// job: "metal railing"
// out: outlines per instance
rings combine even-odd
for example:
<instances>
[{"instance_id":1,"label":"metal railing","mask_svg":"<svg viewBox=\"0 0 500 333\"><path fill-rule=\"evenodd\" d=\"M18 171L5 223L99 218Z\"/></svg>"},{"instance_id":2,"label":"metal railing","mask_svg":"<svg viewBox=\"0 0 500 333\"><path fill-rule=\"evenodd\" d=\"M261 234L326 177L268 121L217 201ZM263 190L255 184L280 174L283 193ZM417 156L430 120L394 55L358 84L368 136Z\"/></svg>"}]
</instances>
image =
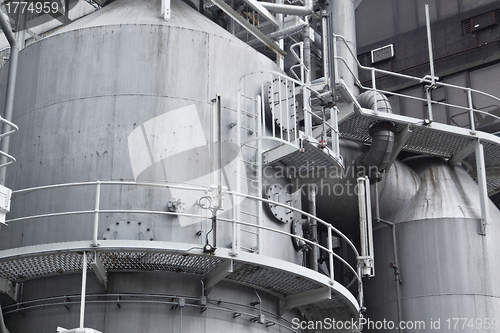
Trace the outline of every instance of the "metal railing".
<instances>
[{"instance_id":1,"label":"metal railing","mask_svg":"<svg viewBox=\"0 0 500 333\"><path fill-rule=\"evenodd\" d=\"M434 121L432 106L437 105L454 108L465 111L469 116L469 127L473 135L476 130L476 115L485 115L500 120L500 117L483 110L474 108L473 94L475 94L492 99L500 106L500 98L484 92L468 87L463 87L443 82L437 81L437 77L432 77L428 75L421 78L371 67L364 66L361 64L343 36L334 34L334 49L338 48L337 41L341 42L357 65L358 69L369 71L371 74L371 87L364 86L358 79L353 70L350 68L347 60L339 56L335 56L336 69L335 73L336 77L336 82L338 82L338 62L342 63L344 68L354 77L358 86L363 89L373 92L374 96L378 92L391 96L396 96L419 101L427 104L427 113L429 121ZM408 80L418 84L426 84L426 97L424 98L385 90L377 88L376 79L377 81L377 74ZM467 105L459 105L438 101L432 100L432 90L440 87L444 87L464 91L467 95ZM377 103L374 103L374 111L376 111Z\"/></svg>"},{"instance_id":2,"label":"metal railing","mask_svg":"<svg viewBox=\"0 0 500 333\"><path fill-rule=\"evenodd\" d=\"M19 130L18 126L13 123L12 122L7 120L0 116L0 127L5 127L4 124L10 126L10 130L7 131L1 134L0 135L0 140L6 137L11 135L17 131ZM4 167L16 161L14 157L9 154L5 152L0 150L0 155L5 156L7 161L1 164L0 163L0 168Z\"/></svg>"},{"instance_id":3,"label":"metal railing","mask_svg":"<svg viewBox=\"0 0 500 333\"><path fill-rule=\"evenodd\" d=\"M235 205L232 210L232 216L228 218L217 217L217 221L229 224L232 228L232 252L235 256L239 252L240 236L236 229L241 226L250 226L263 231L298 239L313 248L317 248L326 252L329 260L329 278L332 284L334 283L334 260L341 262L354 276L353 280L346 287L350 286L354 282L358 282L358 300L360 308L363 307L363 291L361 270L358 250L351 240L330 224L323 220L299 209L281 203L251 195L239 193L227 190L226 195L231 196L234 203L237 196L245 199L284 207L314 220L325 227L328 233L326 246L318 244L306 238L284 231L262 225L253 224L237 219ZM25 216L8 219L5 223L13 223L44 218L81 215L92 215L92 235L91 245L97 247L99 243L99 229L100 217L104 214L148 214L166 216L181 216L196 219L206 220L211 218L201 214L191 214L179 212L161 211L145 209L101 209L101 195L103 186L133 186L137 188L148 188L178 189L193 192L200 192L200 198L211 189L204 187L180 185L176 184L144 183L120 181L96 181L92 182L67 183L35 187L13 191L12 201L15 206L16 200L21 195L38 191L76 187L95 186L95 206L93 210L82 210L64 211ZM333 240L335 236L343 239L350 248L357 261L355 266L351 265L348 261L333 251Z\"/></svg>"},{"instance_id":4,"label":"metal railing","mask_svg":"<svg viewBox=\"0 0 500 333\"><path fill-rule=\"evenodd\" d=\"M280 144L287 144L297 149L301 148L301 131L312 136L313 128L324 128L320 132L325 142L330 140L329 148L334 156L341 160L338 143L339 133L337 126L337 108L323 108L314 110L311 108L312 98L321 98L321 93L301 81L275 71L260 71L245 74L240 80L240 85L238 91L238 124L242 131L238 135L239 141L243 148L250 143L261 140L268 141L273 141ZM298 100L305 90L310 91L311 99L301 101L304 112L300 113ZM311 128L299 126L300 117L310 117Z\"/></svg>"}]
</instances>

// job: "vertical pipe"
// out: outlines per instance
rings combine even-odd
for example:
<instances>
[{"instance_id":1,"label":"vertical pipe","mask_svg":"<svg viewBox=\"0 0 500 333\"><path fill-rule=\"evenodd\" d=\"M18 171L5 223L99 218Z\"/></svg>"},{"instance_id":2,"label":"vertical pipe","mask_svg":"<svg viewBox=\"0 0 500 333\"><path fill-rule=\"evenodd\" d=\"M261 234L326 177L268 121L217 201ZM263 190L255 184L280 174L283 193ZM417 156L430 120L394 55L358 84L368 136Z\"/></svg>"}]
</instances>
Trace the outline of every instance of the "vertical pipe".
<instances>
[{"instance_id":1,"label":"vertical pipe","mask_svg":"<svg viewBox=\"0 0 500 333\"><path fill-rule=\"evenodd\" d=\"M371 271L372 269L371 275L374 276L374 267L373 258L374 254L373 243L373 235L371 201L370 184L370 180L366 175L365 179L365 183L366 197L365 195L366 203L366 213L367 235L367 243L368 256L370 257L371 265Z\"/></svg>"},{"instance_id":2,"label":"vertical pipe","mask_svg":"<svg viewBox=\"0 0 500 333\"><path fill-rule=\"evenodd\" d=\"M282 70L284 70L284 56L280 54L276 53L277 63L278 67ZM283 29L284 23L284 15L282 14L276 14L276 20L277 20L279 24L278 28L279 30ZM284 39L279 37L278 42L279 48L283 50L284 48ZM276 0L275 3L278 4L283 4L283 0Z\"/></svg>"},{"instance_id":3,"label":"vertical pipe","mask_svg":"<svg viewBox=\"0 0 500 333\"><path fill-rule=\"evenodd\" d=\"M303 33L304 53L303 58L305 70L305 87L303 92L304 122L304 132L306 136L312 136L312 120L310 111L309 107L310 99L310 92L308 89L311 83L311 48L310 29L309 23L306 17L306 24L303 29Z\"/></svg>"},{"instance_id":4,"label":"vertical pipe","mask_svg":"<svg viewBox=\"0 0 500 333\"><path fill-rule=\"evenodd\" d=\"M360 228L360 253L361 257L367 257L366 247L367 249L366 222L366 200L365 196L366 192L364 179L365 178L361 177L357 179L358 189L358 204L359 208Z\"/></svg>"},{"instance_id":5,"label":"vertical pipe","mask_svg":"<svg viewBox=\"0 0 500 333\"><path fill-rule=\"evenodd\" d=\"M329 87L331 91L333 88L330 82L330 57L329 50L330 44L329 46L328 30L329 32L328 25L328 19L329 17L325 14L323 14L322 19L322 49L323 67L324 81L324 85Z\"/></svg>"},{"instance_id":6,"label":"vertical pipe","mask_svg":"<svg viewBox=\"0 0 500 333\"><path fill-rule=\"evenodd\" d=\"M97 240L98 242L98 224L99 218L100 202L101 182L97 180L96 185L96 198L95 203L94 218L94 222L93 241L92 246L97 247L98 245Z\"/></svg>"},{"instance_id":7,"label":"vertical pipe","mask_svg":"<svg viewBox=\"0 0 500 333\"><path fill-rule=\"evenodd\" d=\"M26 46L26 27L28 10L24 10L24 11L20 10L18 14L18 22L16 38L20 50L24 49Z\"/></svg>"},{"instance_id":8,"label":"vertical pipe","mask_svg":"<svg viewBox=\"0 0 500 333\"><path fill-rule=\"evenodd\" d=\"M11 47L7 85L5 103L4 114L3 118L10 122L12 119L17 73L19 50L18 44L14 34L10 28L8 21L2 13L0 13L0 26L6 37ZM8 136L1 139L0 148L4 153L8 153L10 140L10 136ZM6 179L6 167L0 169L0 184L5 185ZM5 123L3 125L2 133L9 132L10 126ZM6 163L7 157L2 155L0 158L0 165Z\"/></svg>"},{"instance_id":9,"label":"vertical pipe","mask_svg":"<svg viewBox=\"0 0 500 333\"><path fill-rule=\"evenodd\" d=\"M314 216L316 216L316 185L315 184L308 186L309 194L309 213ZM317 247L315 245L311 251L311 270L318 271L319 248ZM318 238L317 223L316 219L310 219L311 231L311 241L317 244L318 242Z\"/></svg>"},{"instance_id":10,"label":"vertical pipe","mask_svg":"<svg viewBox=\"0 0 500 333\"><path fill-rule=\"evenodd\" d=\"M379 193L378 186L378 182L375 182L375 219L377 222L386 224L390 226L392 232L393 254L394 262L392 267L394 271L396 292L396 298L397 312L398 322L401 322L403 317L402 314L401 298L400 283L400 276L398 256L397 249L396 226L394 223L380 219ZM403 329L399 327L399 332L402 333Z\"/></svg>"},{"instance_id":11,"label":"vertical pipe","mask_svg":"<svg viewBox=\"0 0 500 333\"><path fill-rule=\"evenodd\" d=\"M87 270L87 254L84 250L83 254L82 263L82 279L81 298L80 319L79 329L80 328L84 328L84 323L85 303L86 290Z\"/></svg>"},{"instance_id":12,"label":"vertical pipe","mask_svg":"<svg viewBox=\"0 0 500 333\"><path fill-rule=\"evenodd\" d=\"M218 187L218 207L222 209L223 203L223 199L222 182L223 178L222 173L222 138L221 109L221 96L217 93L216 114L217 138L217 162L216 160L217 165L218 181L217 185Z\"/></svg>"},{"instance_id":13,"label":"vertical pipe","mask_svg":"<svg viewBox=\"0 0 500 333\"><path fill-rule=\"evenodd\" d=\"M429 6L427 3L425 6L426 23L427 33L428 47L429 55L430 69L432 84L433 86L435 83L435 76L433 58L432 42L431 38L430 19L429 10Z\"/></svg>"},{"instance_id":14,"label":"vertical pipe","mask_svg":"<svg viewBox=\"0 0 500 333\"><path fill-rule=\"evenodd\" d=\"M331 15L331 21L332 27L331 32L337 35L341 35L345 38L346 44L341 43L337 50L334 51L335 55L343 58L347 64L342 64L339 68L335 68L335 77L337 83L339 78L341 78L346 86L352 93L354 96L358 96L359 90L356 84L358 70L356 58L351 55L349 48L355 55L357 50L356 41L355 16L355 5L353 0L331 0L325 7L325 11Z\"/></svg>"}]
</instances>

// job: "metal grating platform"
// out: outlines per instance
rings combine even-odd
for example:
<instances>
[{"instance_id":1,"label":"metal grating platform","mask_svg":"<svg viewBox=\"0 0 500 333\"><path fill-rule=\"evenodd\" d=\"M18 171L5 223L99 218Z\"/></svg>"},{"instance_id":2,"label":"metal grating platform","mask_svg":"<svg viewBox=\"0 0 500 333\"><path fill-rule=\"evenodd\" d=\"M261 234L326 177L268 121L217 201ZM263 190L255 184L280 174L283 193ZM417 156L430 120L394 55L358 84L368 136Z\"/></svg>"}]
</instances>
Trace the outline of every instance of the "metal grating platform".
<instances>
[{"instance_id":1,"label":"metal grating platform","mask_svg":"<svg viewBox=\"0 0 500 333\"><path fill-rule=\"evenodd\" d=\"M315 320L320 320L324 318L332 318L337 321L350 322L352 318L354 321L358 318L351 315L353 314L346 310L349 308L347 304L344 299L337 297L332 295L332 299L321 301L306 305L302 307L305 311L313 316Z\"/></svg>"},{"instance_id":2,"label":"metal grating platform","mask_svg":"<svg viewBox=\"0 0 500 333\"><path fill-rule=\"evenodd\" d=\"M343 163L339 157L334 155L329 148L321 149L306 140L303 140L303 149L298 148L285 144L279 146L263 153L264 163L266 164L270 164L278 162L286 167L290 168L292 173L297 171L304 172L311 172L319 168L343 167Z\"/></svg>"},{"instance_id":3,"label":"metal grating platform","mask_svg":"<svg viewBox=\"0 0 500 333\"><path fill-rule=\"evenodd\" d=\"M369 126L373 123L383 120L387 120L396 123L398 132L408 126L411 132L409 137L402 150L414 153L432 155L446 158L450 158L479 139L483 143L487 175L488 196L500 192L500 155L500 138L487 133L478 132L471 134L469 130L449 125L434 123L426 126L423 122L416 119L398 115L379 112L374 112L373 110L363 109L363 114L356 112L344 118L339 124L339 131L342 138L358 141L368 144L371 144L371 138L368 132ZM473 153L463 160L472 167L474 174L476 169L475 154Z\"/></svg>"},{"instance_id":4,"label":"metal grating platform","mask_svg":"<svg viewBox=\"0 0 500 333\"><path fill-rule=\"evenodd\" d=\"M215 255L204 254L200 248L189 248L189 244L157 242L107 240L100 243L99 247L92 247L89 242L57 243L0 251L0 278L18 283L39 278L65 274L82 273L84 250L89 256L87 270L91 270L94 255L98 255L106 271L115 273L132 271L169 272L198 275L202 278L208 278L212 272L218 271L228 263L232 261L232 268L225 277L226 281L244 285L266 291L282 299L298 294L314 292L325 288L330 291L331 299L321 299L310 307L310 315L315 318L330 317L335 314L336 318L348 320L359 317L359 307L355 298L344 287L337 283L331 285L328 277L296 264L255 254L242 253L235 257L229 255L230 249L218 249Z\"/></svg>"},{"instance_id":5,"label":"metal grating platform","mask_svg":"<svg viewBox=\"0 0 500 333\"><path fill-rule=\"evenodd\" d=\"M300 276L295 276L282 272L278 272L272 268L246 264L242 263L234 263L234 272L228 275L226 278L233 281L253 287L260 287L265 286L265 289L275 294L288 295L296 293L320 288L323 284L308 280Z\"/></svg>"}]
</instances>

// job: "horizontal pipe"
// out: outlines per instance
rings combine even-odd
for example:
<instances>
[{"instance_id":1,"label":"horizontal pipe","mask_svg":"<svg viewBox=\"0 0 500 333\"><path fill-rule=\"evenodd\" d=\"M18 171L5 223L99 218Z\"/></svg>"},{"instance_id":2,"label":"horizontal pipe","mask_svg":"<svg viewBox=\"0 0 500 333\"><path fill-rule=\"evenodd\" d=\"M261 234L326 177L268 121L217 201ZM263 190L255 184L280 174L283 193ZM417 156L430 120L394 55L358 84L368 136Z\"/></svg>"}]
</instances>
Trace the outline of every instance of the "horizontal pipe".
<instances>
[{"instance_id":1,"label":"horizontal pipe","mask_svg":"<svg viewBox=\"0 0 500 333\"><path fill-rule=\"evenodd\" d=\"M277 13L290 15L305 16L311 14L313 10L313 0L306 0L304 6L287 5L264 2L259 2L263 7L272 12Z\"/></svg>"},{"instance_id":2,"label":"horizontal pipe","mask_svg":"<svg viewBox=\"0 0 500 333\"><path fill-rule=\"evenodd\" d=\"M300 31L304 27L306 23L304 22L300 22L302 23L293 26L276 31L267 35L267 37L271 38L276 40L293 33ZM260 41L256 39L255 39L248 42L247 45L251 46L258 45Z\"/></svg>"}]
</instances>

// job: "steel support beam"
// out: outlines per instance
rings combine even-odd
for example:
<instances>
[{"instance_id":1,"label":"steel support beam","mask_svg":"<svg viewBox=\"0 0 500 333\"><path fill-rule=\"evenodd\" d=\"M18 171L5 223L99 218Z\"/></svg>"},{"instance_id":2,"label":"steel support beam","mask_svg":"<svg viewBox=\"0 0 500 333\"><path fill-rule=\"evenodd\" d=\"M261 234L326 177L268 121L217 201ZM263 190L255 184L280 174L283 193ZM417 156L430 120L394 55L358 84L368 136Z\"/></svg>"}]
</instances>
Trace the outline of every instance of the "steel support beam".
<instances>
[{"instance_id":1,"label":"steel support beam","mask_svg":"<svg viewBox=\"0 0 500 333\"><path fill-rule=\"evenodd\" d=\"M7 295L9 297L16 302L20 301L20 285L16 283L6 279L0 278L0 293Z\"/></svg>"},{"instance_id":2,"label":"steel support beam","mask_svg":"<svg viewBox=\"0 0 500 333\"><path fill-rule=\"evenodd\" d=\"M459 163L466 158L466 157L475 152L477 147L478 143L479 142L475 141L470 144L454 155L449 161L450 165L455 165Z\"/></svg>"},{"instance_id":3,"label":"steel support beam","mask_svg":"<svg viewBox=\"0 0 500 333\"><path fill-rule=\"evenodd\" d=\"M327 299L331 299L331 289L328 287L322 287L320 288L306 291L286 296L285 298L280 300L280 307L279 312L280 316L284 314L288 311L294 308L313 303L323 300Z\"/></svg>"},{"instance_id":4,"label":"steel support beam","mask_svg":"<svg viewBox=\"0 0 500 333\"><path fill-rule=\"evenodd\" d=\"M394 162L401 151L410 137L412 132L411 131L408 124L402 130L397 133L395 137L395 141L392 154L389 162L386 168L387 171Z\"/></svg>"},{"instance_id":5,"label":"steel support beam","mask_svg":"<svg viewBox=\"0 0 500 333\"><path fill-rule=\"evenodd\" d=\"M104 286L105 290L107 290L107 283L108 281L106 268L104 266L97 252L95 253L94 254L94 258L90 265L96 276L99 282Z\"/></svg>"},{"instance_id":6,"label":"steel support beam","mask_svg":"<svg viewBox=\"0 0 500 333\"><path fill-rule=\"evenodd\" d=\"M248 22L232 8L222 0L213 0L213 3L216 5L235 21L239 24L265 45L276 53L281 56L285 56L286 52L282 49L273 41L264 34L254 26Z\"/></svg>"},{"instance_id":7,"label":"steel support beam","mask_svg":"<svg viewBox=\"0 0 500 333\"><path fill-rule=\"evenodd\" d=\"M206 296L210 292L211 288L222 280L228 275L233 272L233 260L228 260L223 262L217 267L209 273L205 279L204 286Z\"/></svg>"}]
</instances>

